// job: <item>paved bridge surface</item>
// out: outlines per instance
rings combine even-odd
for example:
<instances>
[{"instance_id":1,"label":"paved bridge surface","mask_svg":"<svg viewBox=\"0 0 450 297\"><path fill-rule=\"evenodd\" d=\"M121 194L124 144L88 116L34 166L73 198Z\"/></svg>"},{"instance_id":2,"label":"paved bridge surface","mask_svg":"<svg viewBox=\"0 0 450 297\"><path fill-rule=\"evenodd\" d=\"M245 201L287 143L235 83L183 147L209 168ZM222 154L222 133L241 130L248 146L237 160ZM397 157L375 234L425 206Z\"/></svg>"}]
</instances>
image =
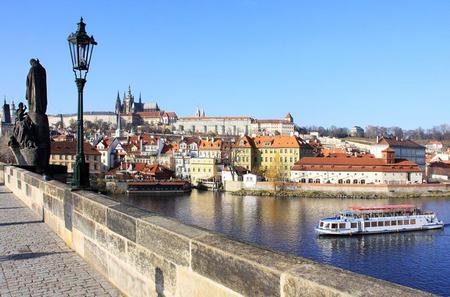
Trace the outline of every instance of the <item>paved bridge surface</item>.
<instances>
[{"instance_id":1,"label":"paved bridge surface","mask_svg":"<svg viewBox=\"0 0 450 297\"><path fill-rule=\"evenodd\" d=\"M27 296L122 296L117 289L91 267L73 251L42 221L42 217L37 216L5 187L0 185L0 297Z\"/></svg>"}]
</instances>

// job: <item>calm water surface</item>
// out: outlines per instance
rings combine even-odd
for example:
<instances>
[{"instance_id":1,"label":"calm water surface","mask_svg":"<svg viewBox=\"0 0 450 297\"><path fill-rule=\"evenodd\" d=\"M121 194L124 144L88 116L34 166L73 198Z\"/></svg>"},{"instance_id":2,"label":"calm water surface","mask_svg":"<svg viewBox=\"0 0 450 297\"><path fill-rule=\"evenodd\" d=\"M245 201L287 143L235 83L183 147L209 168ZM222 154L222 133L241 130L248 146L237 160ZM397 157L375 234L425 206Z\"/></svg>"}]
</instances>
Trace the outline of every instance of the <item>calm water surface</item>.
<instances>
[{"instance_id":1,"label":"calm water surface","mask_svg":"<svg viewBox=\"0 0 450 297\"><path fill-rule=\"evenodd\" d=\"M412 203L423 209L435 211L445 223L450 223L450 198L394 199L362 200L354 199L305 199L299 198L237 197L227 193L198 192L194 190L190 195L170 196L136 196L128 198L128 202L145 209L158 212L164 215L176 218L183 222L223 233L231 237L295 255L304 257L350 270L445 296L450 296L450 226L440 230L389 234L346 237L317 237L314 231L315 226L320 218L332 215L352 205L361 205L365 206L387 204Z\"/></svg>"}]
</instances>

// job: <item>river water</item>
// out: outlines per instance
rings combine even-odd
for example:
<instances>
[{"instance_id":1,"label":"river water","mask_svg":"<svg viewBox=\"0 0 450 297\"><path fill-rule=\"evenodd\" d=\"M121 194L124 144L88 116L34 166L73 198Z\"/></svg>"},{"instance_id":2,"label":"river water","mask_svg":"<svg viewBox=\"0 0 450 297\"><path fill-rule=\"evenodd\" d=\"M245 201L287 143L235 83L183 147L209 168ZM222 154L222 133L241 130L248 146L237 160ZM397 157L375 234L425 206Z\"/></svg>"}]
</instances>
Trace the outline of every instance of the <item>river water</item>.
<instances>
[{"instance_id":1,"label":"river water","mask_svg":"<svg viewBox=\"0 0 450 297\"><path fill-rule=\"evenodd\" d=\"M369 206L387 204L412 203L423 209L437 212L439 218L446 223L450 223L450 198L390 199L329 199L253 197L254 196L239 197L226 193L200 192L194 190L190 195L164 196L133 196L125 198L128 203L175 218L183 222L219 232L240 240L254 243L264 247L289 253L393 282L450 297L450 226L441 230L345 237L319 237L315 234L314 229L320 218L330 216L353 205Z\"/></svg>"}]
</instances>

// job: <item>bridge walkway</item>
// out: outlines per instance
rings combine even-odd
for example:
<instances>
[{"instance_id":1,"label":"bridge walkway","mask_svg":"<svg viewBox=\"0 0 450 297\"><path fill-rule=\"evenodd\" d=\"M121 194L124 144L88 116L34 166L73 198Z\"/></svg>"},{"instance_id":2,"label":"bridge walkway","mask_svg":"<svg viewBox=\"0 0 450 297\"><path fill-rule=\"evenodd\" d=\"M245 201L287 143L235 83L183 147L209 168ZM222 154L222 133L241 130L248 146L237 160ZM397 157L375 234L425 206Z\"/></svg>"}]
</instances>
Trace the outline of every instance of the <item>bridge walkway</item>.
<instances>
[{"instance_id":1,"label":"bridge walkway","mask_svg":"<svg viewBox=\"0 0 450 297\"><path fill-rule=\"evenodd\" d=\"M0 186L0 297L31 296L122 296L116 288L92 268L63 242L45 223L16 197L4 186Z\"/></svg>"}]
</instances>

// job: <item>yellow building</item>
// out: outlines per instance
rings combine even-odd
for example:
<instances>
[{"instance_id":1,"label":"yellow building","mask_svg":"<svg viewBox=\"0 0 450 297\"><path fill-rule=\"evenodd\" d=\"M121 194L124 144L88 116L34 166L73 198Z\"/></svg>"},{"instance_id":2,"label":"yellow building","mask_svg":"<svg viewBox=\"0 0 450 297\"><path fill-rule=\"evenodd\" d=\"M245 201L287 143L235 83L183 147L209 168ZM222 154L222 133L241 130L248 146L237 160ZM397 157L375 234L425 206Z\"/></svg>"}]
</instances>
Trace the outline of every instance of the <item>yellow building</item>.
<instances>
[{"instance_id":1,"label":"yellow building","mask_svg":"<svg viewBox=\"0 0 450 297\"><path fill-rule=\"evenodd\" d=\"M57 142L51 142L51 147L49 164L60 165L67 166L67 173L73 173L74 163L75 165L77 141L59 141ZM101 159L101 153L88 143L84 143L84 148L85 160L89 165L89 170L90 174L97 174L101 173L102 166Z\"/></svg>"},{"instance_id":2,"label":"yellow building","mask_svg":"<svg viewBox=\"0 0 450 297\"><path fill-rule=\"evenodd\" d=\"M190 172L191 182L194 185L198 185L199 182L203 180L209 180L215 178L217 174L216 159L214 158L191 158L189 168Z\"/></svg>"},{"instance_id":3,"label":"yellow building","mask_svg":"<svg viewBox=\"0 0 450 297\"><path fill-rule=\"evenodd\" d=\"M291 167L302 157L307 156L313 156L313 152L311 146L296 136L280 136L258 136L253 138L246 136L240 138L233 147L233 157L234 165L241 166L253 171L258 171L264 175L270 180L289 179Z\"/></svg>"},{"instance_id":4,"label":"yellow building","mask_svg":"<svg viewBox=\"0 0 450 297\"><path fill-rule=\"evenodd\" d=\"M249 170L253 170L257 169L256 167L257 163L255 151L256 151L255 145L251 137L245 135L239 139L233 146L232 151L232 159L231 164L235 166L240 166L245 168Z\"/></svg>"},{"instance_id":5,"label":"yellow building","mask_svg":"<svg viewBox=\"0 0 450 297\"><path fill-rule=\"evenodd\" d=\"M222 153L222 147L223 143L221 139L207 138L201 140L199 146L199 157L202 158L214 158L219 162L221 161Z\"/></svg>"}]
</instances>

